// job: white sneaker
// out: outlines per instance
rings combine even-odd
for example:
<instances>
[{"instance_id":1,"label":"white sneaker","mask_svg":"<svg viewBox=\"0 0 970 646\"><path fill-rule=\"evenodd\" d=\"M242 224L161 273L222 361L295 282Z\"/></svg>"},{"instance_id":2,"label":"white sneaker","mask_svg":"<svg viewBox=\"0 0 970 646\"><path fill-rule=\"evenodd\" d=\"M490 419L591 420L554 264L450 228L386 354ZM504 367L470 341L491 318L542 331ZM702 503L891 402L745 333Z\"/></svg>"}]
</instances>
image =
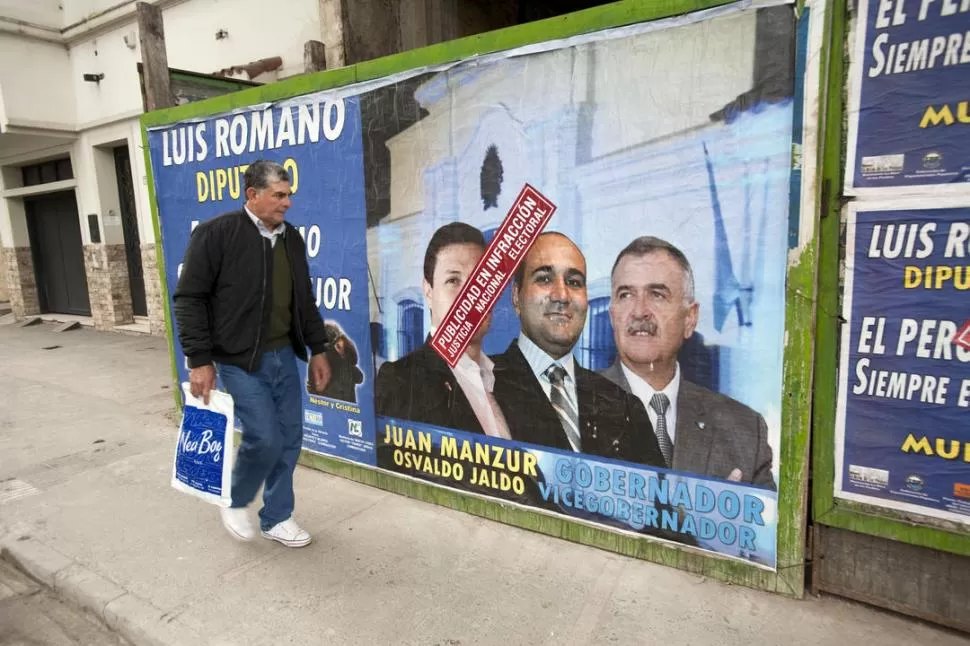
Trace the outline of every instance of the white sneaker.
<instances>
[{"instance_id":1,"label":"white sneaker","mask_svg":"<svg viewBox=\"0 0 970 646\"><path fill-rule=\"evenodd\" d=\"M232 537L241 541L250 541L255 537L255 532L251 522L248 516L246 508L221 508L221 516L223 524Z\"/></svg>"},{"instance_id":2,"label":"white sneaker","mask_svg":"<svg viewBox=\"0 0 970 646\"><path fill-rule=\"evenodd\" d=\"M302 529L295 521L291 518L277 524L268 530L261 531L261 535L265 538L270 540L274 540L288 547L302 547L310 543L312 539L309 533Z\"/></svg>"}]
</instances>

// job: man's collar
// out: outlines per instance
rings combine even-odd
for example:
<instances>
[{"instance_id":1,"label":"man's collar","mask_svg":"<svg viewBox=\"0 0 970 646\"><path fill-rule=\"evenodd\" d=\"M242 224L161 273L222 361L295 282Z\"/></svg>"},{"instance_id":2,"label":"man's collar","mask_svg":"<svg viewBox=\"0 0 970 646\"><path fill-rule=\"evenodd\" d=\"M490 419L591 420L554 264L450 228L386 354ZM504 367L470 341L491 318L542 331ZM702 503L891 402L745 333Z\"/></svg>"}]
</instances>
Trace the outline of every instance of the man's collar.
<instances>
[{"instance_id":1,"label":"man's collar","mask_svg":"<svg viewBox=\"0 0 970 646\"><path fill-rule=\"evenodd\" d=\"M675 365L675 374L669 383L660 391L655 390L649 383L629 368L620 360L621 369L632 390L647 390L652 393L664 393L672 404L676 402L680 387L681 379L681 373L678 361Z\"/></svg>"},{"instance_id":2,"label":"man's collar","mask_svg":"<svg viewBox=\"0 0 970 646\"><path fill-rule=\"evenodd\" d=\"M542 376L549 367L556 363L562 366L566 371L570 379L575 383L575 362L571 352L557 360L548 355L545 351L538 347L533 341L523 334L519 334L517 342L520 350L536 376Z\"/></svg>"},{"instance_id":3,"label":"man's collar","mask_svg":"<svg viewBox=\"0 0 970 646\"><path fill-rule=\"evenodd\" d=\"M488 392L492 392L494 388L495 377L494 376L494 363L484 352L480 352L478 361L471 358L466 352L462 354L454 370L455 372L472 373L478 373L482 380L483 384Z\"/></svg>"},{"instance_id":4,"label":"man's collar","mask_svg":"<svg viewBox=\"0 0 970 646\"><path fill-rule=\"evenodd\" d=\"M252 213L248 208L248 206L244 205L244 210L258 230L264 231L272 235L281 234L285 233L285 223L280 223L272 232L265 224L265 223Z\"/></svg>"}]
</instances>

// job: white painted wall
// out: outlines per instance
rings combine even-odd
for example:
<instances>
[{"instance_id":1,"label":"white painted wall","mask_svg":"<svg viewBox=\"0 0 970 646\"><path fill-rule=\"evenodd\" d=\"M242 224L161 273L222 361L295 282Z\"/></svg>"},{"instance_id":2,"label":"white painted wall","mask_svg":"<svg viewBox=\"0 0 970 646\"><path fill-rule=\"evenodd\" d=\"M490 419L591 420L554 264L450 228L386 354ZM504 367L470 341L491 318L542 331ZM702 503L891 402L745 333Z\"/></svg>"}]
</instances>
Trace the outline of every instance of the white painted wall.
<instances>
[{"instance_id":1,"label":"white painted wall","mask_svg":"<svg viewBox=\"0 0 970 646\"><path fill-rule=\"evenodd\" d=\"M70 48L70 81L77 103L77 128L81 130L112 120L134 116L143 112L137 65L141 58L136 26L132 23L77 43ZM87 73L93 74L104 73L104 78L98 83L84 81L82 76ZM135 48L129 48L125 42L126 35Z\"/></svg>"},{"instance_id":2,"label":"white painted wall","mask_svg":"<svg viewBox=\"0 0 970 646\"><path fill-rule=\"evenodd\" d=\"M2 100L0 111L4 118L3 129L12 124L23 126L73 130L76 122L76 108L70 70L70 61L67 49L57 44L21 38L10 34L0 33L0 93Z\"/></svg>"},{"instance_id":3,"label":"white painted wall","mask_svg":"<svg viewBox=\"0 0 970 646\"><path fill-rule=\"evenodd\" d=\"M135 1L122 2L124 0L61 0L59 4L63 4L63 17L62 28L73 25L81 21L98 15L115 7L119 7L111 11L111 15L117 15L133 9ZM117 5L126 5L121 8Z\"/></svg>"},{"instance_id":4,"label":"white painted wall","mask_svg":"<svg viewBox=\"0 0 970 646\"><path fill-rule=\"evenodd\" d=\"M0 0L0 16L23 21L46 27L61 28L64 14L60 8L61 0Z\"/></svg>"},{"instance_id":5,"label":"white painted wall","mask_svg":"<svg viewBox=\"0 0 970 646\"><path fill-rule=\"evenodd\" d=\"M120 3L116 0L0 0L0 16L67 30L63 45L0 32L0 123L12 124L29 133L29 128L55 128L71 134L75 141L55 141L40 136L3 134L0 143L0 166L29 163L49 156L52 145L60 145L58 153L70 152L78 185L76 191L84 241L88 242L87 214L98 214L102 225L102 240L109 243L122 242L120 222L111 215L119 213L115 174L109 148L127 144L131 155L140 237L143 244L155 241L147 189L147 176L138 117L143 107L137 65L141 58L134 2ZM319 0L287 0L285 12L263 0L187 0L162 3L169 66L207 74L277 55L283 59L282 69L255 79L264 83L303 72L304 41L322 39ZM0 209L0 230L6 230L5 239L15 239L9 209ZM83 81L85 74L105 74L99 83ZM218 30L227 30L228 38L216 40Z\"/></svg>"},{"instance_id":6,"label":"white painted wall","mask_svg":"<svg viewBox=\"0 0 970 646\"><path fill-rule=\"evenodd\" d=\"M98 214L102 233L102 242L109 244L120 244L124 241L121 223L117 184L111 148L126 145L131 146L132 129L130 122L122 122L99 128L96 128L83 132L74 149L74 173L78 181L77 198L79 215L86 224L88 214ZM82 227L84 242L88 243L89 231Z\"/></svg>"},{"instance_id":7,"label":"white painted wall","mask_svg":"<svg viewBox=\"0 0 970 646\"><path fill-rule=\"evenodd\" d=\"M243 65L266 57L281 56L284 66L276 73L255 79L261 82L303 73L303 44L308 40L322 40L319 0L286 0L285 5L264 0L192 0L166 9L163 14L169 66L208 74L235 65ZM228 37L217 41L215 33L221 29L228 32Z\"/></svg>"},{"instance_id":8,"label":"white painted wall","mask_svg":"<svg viewBox=\"0 0 970 646\"><path fill-rule=\"evenodd\" d=\"M133 116L143 109L137 67L141 54L133 2L111 10L110 16L124 16L124 23L105 31L101 26L83 36L84 25L72 28L70 43L65 45L24 38L14 34L0 32L0 118L22 126L80 130ZM278 71L258 77L258 81L270 81L302 73L304 42L322 37L318 0L287 0L285 13L263 0L185 0L163 9L169 66L208 74L268 57L281 56L284 66ZM0 0L0 15L70 26L119 4L113 0L63 0L63 13L55 0ZM105 75L99 83L83 81L84 73ZM216 40L216 31L227 30L228 37ZM102 24L104 17L90 21L91 28Z\"/></svg>"}]
</instances>

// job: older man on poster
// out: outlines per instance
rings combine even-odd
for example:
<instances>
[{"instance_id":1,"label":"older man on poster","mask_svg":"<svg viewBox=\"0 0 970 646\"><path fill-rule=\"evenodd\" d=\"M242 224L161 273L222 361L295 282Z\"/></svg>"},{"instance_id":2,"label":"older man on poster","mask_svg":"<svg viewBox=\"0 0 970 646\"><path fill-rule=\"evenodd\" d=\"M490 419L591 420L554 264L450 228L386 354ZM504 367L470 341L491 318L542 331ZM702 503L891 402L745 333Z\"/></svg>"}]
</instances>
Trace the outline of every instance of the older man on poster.
<instances>
[{"instance_id":1,"label":"older man on poster","mask_svg":"<svg viewBox=\"0 0 970 646\"><path fill-rule=\"evenodd\" d=\"M546 232L539 236L517 270L512 285L512 303L520 319L521 333L504 353L495 357L495 395L505 414L513 439L565 450L657 466L663 465L663 458L642 404L606 379L578 365L572 355L585 323L588 307L585 258L577 246L566 236L557 232Z\"/></svg>"},{"instance_id":2,"label":"older man on poster","mask_svg":"<svg viewBox=\"0 0 970 646\"><path fill-rule=\"evenodd\" d=\"M735 400L682 379L677 356L682 344L692 336L698 322L699 304L695 301L693 272L685 255L670 242L650 236L635 239L619 253L612 270L610 314L618 355L614 364L600 373L624 390L633 394L646 406L667 466L675 470L737 481L774 489L771 449L767 442L767 428L764 418L757 412Z\"/></svg>"}]
</instances>

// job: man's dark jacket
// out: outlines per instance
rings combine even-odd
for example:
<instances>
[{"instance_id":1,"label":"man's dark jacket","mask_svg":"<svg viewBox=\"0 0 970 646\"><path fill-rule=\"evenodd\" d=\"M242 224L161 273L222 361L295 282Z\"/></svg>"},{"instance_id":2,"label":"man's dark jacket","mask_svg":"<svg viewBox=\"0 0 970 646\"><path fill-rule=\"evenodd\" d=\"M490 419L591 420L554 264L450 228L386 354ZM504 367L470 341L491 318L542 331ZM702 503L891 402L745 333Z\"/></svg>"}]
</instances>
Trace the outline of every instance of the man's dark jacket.
<instances>
[{"instance_id":1,"label":"man's dark jacket","mask_svg":"<svg viewBox=\"0 0 970 646\"><path fill-rule=\"evenodd\" d=\"M191 236L174 296L174 310L180 343L191 369L215 362L234 365L253 373L259 368L263 344L267 341L273 297L273 250L270 240L263 237L244 209L216 217L197 226ZM277 244L284 244L292 275L291 321L290 338L296 356L306 362L308 346L314 355L327 351L327 338L324 325L312 293L305 244L298 231L288 223L284 223L285 229Z\"/></svg>"}]
</instances>

